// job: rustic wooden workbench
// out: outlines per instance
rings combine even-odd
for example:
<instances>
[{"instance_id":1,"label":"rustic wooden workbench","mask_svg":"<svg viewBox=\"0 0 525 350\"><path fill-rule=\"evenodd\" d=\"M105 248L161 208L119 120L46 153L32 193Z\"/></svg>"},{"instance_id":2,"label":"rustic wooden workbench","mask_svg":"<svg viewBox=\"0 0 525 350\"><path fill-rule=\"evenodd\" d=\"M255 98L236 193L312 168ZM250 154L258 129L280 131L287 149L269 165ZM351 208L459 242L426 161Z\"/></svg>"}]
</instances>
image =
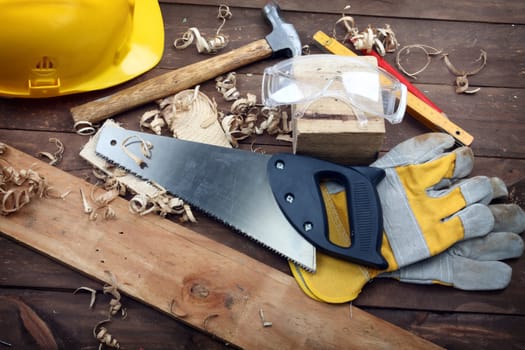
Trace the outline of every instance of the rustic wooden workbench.
<instances>
[{"instance_id":1,"label":"rustic wooden workbench","mask_svg":"<svg viewBox=\"0 0 525 350\"><path fill-rule=\"evenodd\" d=\"M521 139L525 134L524 99L525 5L518 1L406 1L391 2L353 2L351 10L359 27L364 28L369 24L380 27L387 23L392 26L401 45L424 44L444 49L458 68L474 67L481 48L488 53L487 67L469 79L471 86L482 88L476 95L456 95L452 86L454 78L437 56L414 83L458 124L476 137L472 147L476 156L475 174L501 177L510 188L511 200L525 207L525 145ZM408 285L389 280L376 281L367 286L354 305L446 348L525 348L525 303L522 297L525 286L525 257L508 262L514 270L511 285L501 292L463 292L446 287ZM213 34L219 24L215 19L217 8L216 1L166 1L161 4L165 26L165 52L162 60L156 68L131 82L103 91L39 100L0 99L0 140L31 155L54 147L47 141L51 137L58 137L66 147L64 158L57 167L95 183L90 166L77 155L88 138L74 134L69 109L167 71L203 59L193 47L177 52L172 45L173 40L191 26L197 26L203 33ZM0 235L0 296L17 296L38 314L51 330L60 349L96 349L98 345L90 330L101 319L103 304L94 312L86 313L86 300L71 293L81 285L100 289L100 283L43 256ZM219 349L232 347L127 297L122 300L128 308L129 319L114 326L114 331L126 349ZM325 3L281 0L284 17L296 27L304 44L310 44L312 52L318 52L311 38L318 29L330 33L343 8L348 2L340 0ZM231 6L233 17L222 30L231 40L226 51L263 37L269 30L260 13L262 0L223 1ZM187 224L191 229L234 248L287 273L286 261L199 214L197 224ZM24 327L15 303L0 298L0 340L11 343L14 349L34 348L35 343ZM383 151L406 139L428 130L407 115L402 125L388 126ZM238 70L238 87L241 93L251 92L258 95L262 69L277 60L268 60ZM138 118L152 107L151 103L115 117L127 128L138 129ZM290 145L264 135L249 140L244 147L253 142L267 151L290 150ZM213 81L201 85L201 90L216 99L220 109L227 110L230 106L215 91ZM396 56L390 54L386 59L393 64Z\"/></svg>"}]
</instances>

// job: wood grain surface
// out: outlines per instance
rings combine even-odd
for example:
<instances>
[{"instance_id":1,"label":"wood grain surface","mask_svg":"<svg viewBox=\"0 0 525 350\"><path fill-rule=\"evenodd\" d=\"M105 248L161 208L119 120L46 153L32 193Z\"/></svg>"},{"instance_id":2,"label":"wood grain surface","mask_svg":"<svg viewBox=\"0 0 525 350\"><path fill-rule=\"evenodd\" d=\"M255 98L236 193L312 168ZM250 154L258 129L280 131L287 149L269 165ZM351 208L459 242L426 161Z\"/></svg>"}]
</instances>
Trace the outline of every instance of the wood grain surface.
<instances>
[{"instance_id":1,"label":"wood grain surface","mask_svg":"<svg viewBox=\"0 0 525 350\"><path fill-rule=\"evenodd\" d=\"M525 82L523 78L525 43L525 5L519 1L419 1L406 0L394 2L374 1L353 2L349 14L353 15L360 29L370 24L379 27L389 22L402 46L420 43L443 49L458 68L466 69L475 66L481 48L488 52L488 64L482 71L469 79L471 86L482 88L476 95L456 95L453 86L454 78L439 57L435 57L427 69L412 82L443 110L447 116L475 137L472 147L476 156L474 175L500 176L509 187L512 201L525 206L525 114ZM441 286L421 286L404 284L389 280L374 280L352 305L448 349L524 349L525 302L522 296L525 285L525 258L507 261L513 268L512 282L506 290L491 292L465 292ZM77 155L88 138L74 134L71 108L117 92L171 71L210 57L198 54L194 47L175 51L172 42L191 26L196 26L206 35L214 35L220 22L217 18L217 1L179 1L161 3L165 29L165 51L159 66L131 81L105 90L47 99L0 98L0 140L30 155L54 149L49 137L58 137L65 145L64 159L56 167L76 177L95 184L90 166ZM19 297L48 325L60 349L96 349L98 344L91 334L92 327L106 315L107 299L100 296L93 310L88 309L89 295L73 295L73 291L83 284L100 290L101 282L38 253L34 249L18 243L4 235L0 239L0 295ZM125 295L122 302L128 307L128 320L112 323L112 331L127 349L226 349L234 346ZM282 16L297 28L303 45L309 45L313 53L320 52L311 37L318 29L330 34L347 1L314 2L281 0ZM198 223L184 225L204 238L223 244L289 276L288 268L284 260L197 212ZM262 0L229 1L233 15L222 30L231 40L223 52L228 52L268 35L268 26L261 17ZM22 348L35 348L15 308L10 304L2 304L0 339ZM279 59L266 59L237 70L237 86L242 94L252 93L259 97L263 68L276 63ZM407 114L400 125L387 124L382 153L405 139L429 131ZM268 153L291 150L291 145L263 134L240 144L243 149L260 148ZM148 103L114 116L124 127L139 130L138 120L143 113L157 106L153 103ZM219 110L227 112L231 105L216 92L214 80L201 84L201 90L217 102ZM406 68L416 70L426 59L413 51L404 62ZM385 56L389 63L395 65L395 53ZM209 270L221 268L213 261L208 261ZM316 319L316 312L310 310L309 317ZM338 348L349 348L344 343Z\"/></svg>"}]
</instances>

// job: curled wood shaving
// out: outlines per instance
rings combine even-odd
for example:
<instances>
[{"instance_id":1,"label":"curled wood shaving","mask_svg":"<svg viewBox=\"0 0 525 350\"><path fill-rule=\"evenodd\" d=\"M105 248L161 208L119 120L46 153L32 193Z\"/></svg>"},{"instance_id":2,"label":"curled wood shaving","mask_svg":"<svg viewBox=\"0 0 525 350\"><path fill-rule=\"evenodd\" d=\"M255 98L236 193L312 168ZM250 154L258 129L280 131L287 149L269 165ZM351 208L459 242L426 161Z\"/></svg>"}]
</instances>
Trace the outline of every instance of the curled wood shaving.
<instances>
[{"instance_id":1,"label":"curled wood shaving","mask_svg":"<svg viewBox=\"0 0 525 350\"><path fill-rule=\"evenodd\" d=\"M256 103L256 96L252 94L247 94L246 98L239 98L232 104L230 114L225 115L223 114L219 117L222 127L229 141L234 147L238 147L238 142L247 138L254 134L260 135L266 132L271 135L277 134L282 135L291 132L288 119L288 114L275 108L265 107L259 108Z\"/></svg>"},{"instance_id":2,"label":"curled wood shaving","mask_svg":"<svg viewBox=\"0 0 525 350\"><path fill-rule=\"evenodd\" d=\"M399 50L396 56L396 64L401 71L408 76L412 78L417 79L417 75L423 72L428 67L431 62L431 58L442 53L443 51L430 46L421 44L414 44L405 46ZM401 55L403 54L407 55L410 54L412 49L422 50L426 56L426 62L424 66L413 72L409 72L405 69L401 63Z\"/></svg>"},{"instance_id":3,"label":"curled wood shaving","mask_svg":"<svg viewBox=\"0 0 525 350\"><path fill-rule=\"evenodd\" d=\"M129 210L133 213L143 216L154 212L163 217L167 216L169 214L175 214L180 215L180 222L198 222L193 214L190 206L185 203L180 198L174 197L168 194L167 191L157 184L153 184L161 190L154 195L136 194L130 201Z\"/></svg>"},{"instance_id":4,"label":"curled wood shaving","mask_svg":"<svg viewBox=\"0 0 525 350\"><path fill-rule=\"evenodd\" d=\"M147 166L146 162L142 159L133 153L127 148L130 144L138 142L140 143L140 149L143 156L149 159L151 158L151 150L154 146L148 141L143 139L136 135L132 135L122 140L121 147L125 154L129 156L136 164L142 168Z\"/></svg>"},{"instance_id":5,"label":"curled wood shaving","mask_svg":"<svg viewBox=\"0 0 525 350\"><path fill-rule=\"evenodd\" d=\"M72 293L75 294L80 291L83 290L87 291L91 293L91 297L89 307L90 309L93 308L96 298L96 290L93 289L88 287L83 287L83 286L78 288Z\"/></svg>"},{"instance_id":6,"label":"curled wood shaving","mask_svg":"<svg viewBox=\"0 0 525 350\"><path fill-rule=\"evenodd\" d=\"M98 322L93 329L93 336L100 342L98 350L101 350L104 345L110 348L120 349L120 344L117 339L110 334L107 328L102 326L103 324L111 322L111 318Z\"/></svg>"},{"instance_id":7,"label":"curled wood shaving","mask_svg":"<svg viewBox=\"0 0 525 350\"><path fill-rule=\"evenodd\" d=\"M156 213L163 217L167 216L168 214L175 215L180 215L179 220L182 222L191 222L193 223L198 222L193 214L190 206L181 199L173 196L165 192L157 192L156 194L150 195L143 193L136 193L129 203L129 208L130 212L143 216L152 213Z\"/></svg>"},{"instance_id":8,"label":"curled wood shaving","mask_svg":"<svg viewBox=\"0 0 525 350\"><path fill-rule=\"evenodd\" d=\"M64 147L62 143L59 139L55 138L49 138L49 142L53 143L56 145L57 149L54 153L42 151L43 152L38 152L37 155L48 159L49 161L49 165L55 165L62 160L64 151Z\"/></svg>"},{"instance_id":9,"label":"curled wood shaving","mask_svg":"<svg viewBox=\"0 0 525 350\"><path fill-rule=\"evenodd\" d=\"M226 21L232 17L232 13L227 5L220 5L217 18L221 19L222 23L218 28L214 37L207 39L202 36L198 28L194 27L189 28L181 37L176 39L173 44L176 49L184 49L190 46L195 40L197 51L201 53L213 54L227 46L228 42L227 36L219 34Z\"/></svg>"},{"instance_id":10,"label":"curled wood shaving","mask_svg":"<svg viewBox=\"0 0 525 350\"><path fill-rule=\"evenodd\" d=\"M169 307L171 313L178 317L183 318L187 317L188 315L188 313L186 311L182 310L174 298L172 300Z\"/></svg>"},{"instance_id":11,"label":"curled wood shaving","mask_svg":"<svg viewBox=\"0 0 525 350\"><path fill-rule=\"evenodd\" d=\"M211 314L207 316L203 321L203 326L204 330L208 330L208 324L211 319L216 318L220 315L217 314Z\"/></svg>"},{"instance_id":12,"label":"curled wood shaving","mask_svg":"<svg viewBox=\"0 0 525 350\"><path fill-rule=\"evenodd\" d=\"M166 122L162 117L160 110L152 110L144 113L140 119L140 124L141 128L144 127L151 129L156 135L161 135L162 128L166 126Z\"/></svg>"},{"instance_id":13,"label":"curled wood shaving","mask_svg":"<svg viewBox=\"0 0 525 350\"><path fill-rule=\"evenodd\" d=\"M103 183L102 186L106 191L116 190L120 196L125 196L127 192L127 186L121 181L117 178L123 176L128 173L126 171L120 168L114 168L118 171L113 171L111 176L99 169L93 169L93 173L95 177Z\"/></svg>"},{"instance_id":14,"label":"curled wood shaving","mask_svg":"<svg viewBox=\"0 0 525 350\"><path fill-rule=\"evenodd\" d=\"M480 88L469 90L468 76L474 75L478 73L486 66L487 58L487 54L485 50L481 50L480 57L474 62L481 62L479 67L471 71L460 70L455 67L451 62L447 53L443 54L443 59L447 67L456 77L455 85L456 87L456 93L461 94L461 93L472 94L479 92Z\"/></svg>"},{"instance_id":15,"label":"curled wood shaving","mask_svg":"<svg viewBox=\"0 0 525 350\"><path fill-rule=\"evenodd\" d=\"M60 194L52 187L48 185L46 178L42 177L38 172L31 167L28 169L17 170L6 160L0 157L0 215L8 215L17 212L30 202L34 197L41 198L65 198L66 194ZM7 146L0 143L0 147L3 153L7 151Z\"/></svg>"},{"instance_id":16,"label":"curled wood shaving","mask_svg":"<svg viewBox=\"0 0 525 350\"><path fill-rule=\"evenodd\" d=\"M83 208L84 213L89 215L89 219L93 221L97 219L100 211L102 211L104 219L112 219L116 217L115 211L110 207L109 203L119 196L120 191L116 188L111 189L103 192L102 194L96 195L96 192L98 188L97 185L93 185L90 195L90 198L88 199L81 187L80 192Z\"/></svg>"},{"instance_id":17,"label":"curled wood shaving","mask_svg":"<svg viewBox=\"0 0 525 350\"><path fill-rule=\"evenodd\" d=\"M236 72L231 72L224 76L220 76L215 79L216 83L216 89L223 97L227 101L232 101L236 100L240 97L240 93L236 86Z\"/></svg>"},{"instance_id":18,"label":"curled wood shaving","mask_svg":"<svg viewBox=\"0 0 525 350\"><path fill-rule=\"evenodd\" d=\"M127 316L126 309L122 307L121 301L121 295L118 290L118 286L116 278L110 271L106 270L105 272L110 278L111 283L103 286L103 294L109 294L113 297L110 301L109 306L109 313L110 317L116 315L120 310L123 319Z\"/></svg>"},{"instance_id":19,"label":"curled wood shaving","mask_svg":"<svg viewBox=\"0 0 525 350\"><path fill-rule=\"evenodd\" d=\"M96 130L98 126L88 121L78 121L74 123L74 129L77 134L85 136L89 136L95 134Z\"/></svg>"},{"instance_id":20,"label":"curled wood shaving","mask_svg":"<svg viewBox=\"0 0 525 350\"><path fill-rule=\"evenodd\" d=\"M341 17L336 21L332 29L333 37L337 39L337 27L340 23L345 27L346 33L341 41L343 42L350 41L357 50L363 50L369 53L374 49L378 52L379 55L383 56L388 52L395 52L395 51L399 45L393 30L389 24L385 24L385 28L376 28L370 25L365 30L360 32L353 17L346 14L344 12L352 7L348 4L343 10Z\"/></svg>"}]
</instances>

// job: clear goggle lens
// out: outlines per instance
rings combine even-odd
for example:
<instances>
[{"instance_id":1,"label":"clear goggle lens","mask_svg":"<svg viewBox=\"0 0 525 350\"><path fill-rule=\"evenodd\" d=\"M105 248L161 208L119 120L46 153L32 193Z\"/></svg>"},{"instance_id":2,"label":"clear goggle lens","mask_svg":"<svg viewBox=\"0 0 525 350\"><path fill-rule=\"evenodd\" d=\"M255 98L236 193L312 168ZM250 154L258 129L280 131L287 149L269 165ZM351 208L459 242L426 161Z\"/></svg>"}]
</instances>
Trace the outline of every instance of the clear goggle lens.
<instances>
[{"instance_id":1,"label":"clear goggle lens","mask_svg":"<svg viewBox=\"0 0 525 350\"><path fill-rule=\"evenodd\" d=\"M371 116L383 117L392 123L400 123L405 113L407 89L405 85L387 72L359 58L353 57L323 54L293 57L265 69L263 77L262 90L262 100L264 104L271 107L284 105L309 103L321 98L330 97L342 100L351 105L358 119L367 119L361 113Z\"/></svg>"}]
</instances>

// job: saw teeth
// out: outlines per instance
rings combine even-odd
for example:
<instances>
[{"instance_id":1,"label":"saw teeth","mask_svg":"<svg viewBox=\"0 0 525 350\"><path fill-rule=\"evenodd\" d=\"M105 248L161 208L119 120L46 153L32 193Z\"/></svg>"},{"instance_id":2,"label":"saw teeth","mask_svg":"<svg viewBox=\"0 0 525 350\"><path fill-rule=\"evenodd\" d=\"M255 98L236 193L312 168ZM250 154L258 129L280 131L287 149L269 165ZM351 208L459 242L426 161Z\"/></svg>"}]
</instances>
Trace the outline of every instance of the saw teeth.
<instances>
[{"instance_id":1,"label":"saw teeth","mask_svg":"<svg viewBox=\"0 0 525 350\"><path fill-rule=\"evenodd\" d=\"M156 176L152 176L153 167L158 171L165 169L167 162L174 162L175 166L170 172L171 176L159 183L164 188L171 194L183 200L197 210L221 223L233 231L240 233L280 256L292 261L306 270L311 271L315 270L315 249L288 223L273 199L265 177L267 164L271 157L267 155L253 155L245 151L225 149L217 146L206 145L114 127L105 127L98 132L99 136L95 153L110 163L145 181L154 185ZM170 151L160 164L151 159L151 168L145 173L136 167L135 163L129 158L122 158L123 154L110 147L126 137L138 137ZM238 179L242 189L241 193L244 201L249 201L253 193L249 190L250 181L263 181L263 200L268 206L272 217L270 231L259 224L251 224L242 219L242 213L255 214L256 207L245 210L242 205L234 205L230 208L224 206L225 201L236 200L228 194L236 192ZM185 177L188 171L205 170L211 168L204 168L196 161L201 158L210 161L210 166L215 166L226 176L233 175L225 181L212 180L199 171L195 177ZM225 162L242 162L248 171L234 176L228 169ZM211 200L206 192L206 187L202 187L200 192L195 189L200 183L198 179L203 179L206 186L226 186L219 187L221 192L212 194ZM171 158L172 153L181 151L183 155L193 151L192 159ZM288 235L283 246L280 245L283 238L280 234ZM177 176L181 177L181 185L175 180ZM101 153L112 154L111 159ZM260 222L259 218L254 222Z\"/></svg>"},{"instance_id":2,"label":"saw teeth","mask_svg":"<svg viewBox=\"0 0 525 350\"><path fill-rule=\"evenodd\" d=\"M299 266L303 269L311 273L316 272L308 267L288 257L277 250L244 232L238 228L225 221L213 214L195 205L190 201L175 194L171 193L173 195L179 197L206 215L210 217L238 233L239 233L267 249L285 259L291 261L295 264ZM142 180L149 182L149 181L138 174L115 162L101 154L96 152L97 155L113 165L119 168L124 170Z\"/></svg>"}]
</instances>

